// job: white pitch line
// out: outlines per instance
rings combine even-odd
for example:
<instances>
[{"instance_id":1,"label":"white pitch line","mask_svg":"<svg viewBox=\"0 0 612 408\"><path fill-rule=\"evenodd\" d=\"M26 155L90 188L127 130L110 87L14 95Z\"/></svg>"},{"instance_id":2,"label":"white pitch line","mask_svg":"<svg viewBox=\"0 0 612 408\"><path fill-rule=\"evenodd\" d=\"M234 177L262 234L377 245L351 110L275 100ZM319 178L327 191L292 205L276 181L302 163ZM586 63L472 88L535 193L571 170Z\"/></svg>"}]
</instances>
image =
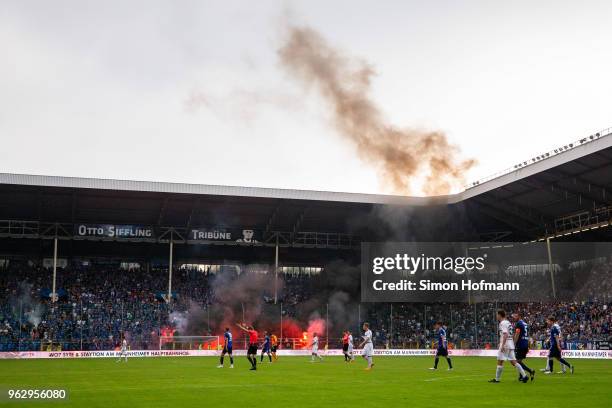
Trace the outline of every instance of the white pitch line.
<instances>
[{"instance_id":1,"label":"white pitch line","mask_svg":"<svg viewBox=\"0 0 612 408\"><path fill-rule=\"evenodd\" d=\"M455 379L456 380L460 380L468 378L479 377L486 377L485 375L481 374L475 374L475 375L455 376L443 377L428 379L423 380L426 382Z\"/></svg>"}]
</instances>

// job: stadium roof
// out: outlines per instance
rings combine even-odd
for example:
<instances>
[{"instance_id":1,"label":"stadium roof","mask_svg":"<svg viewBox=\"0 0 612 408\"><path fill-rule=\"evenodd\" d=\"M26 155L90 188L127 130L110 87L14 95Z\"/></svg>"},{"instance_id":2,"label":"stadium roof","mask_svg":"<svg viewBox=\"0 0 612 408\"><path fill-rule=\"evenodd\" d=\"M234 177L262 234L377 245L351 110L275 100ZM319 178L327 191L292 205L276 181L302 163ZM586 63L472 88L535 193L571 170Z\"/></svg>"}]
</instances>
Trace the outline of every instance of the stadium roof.
<instances>
[{"instance_id":1,"label":"stadium roof","mask_svg":"<svg viewBox=\"0 0 612 408\"><path fill-rule=\"evenodd\" d=\"M426 205L444 203L456 203L472 197L504 186L571 162L576 164L562 175L571 176L579 176L592 184L597 184L603 174L597 174L596 170L607 170L609 158L602 152L597 162L597 153L606 149L612 147L612 129L606 129L591 140L585 138L569 145L561 145L559 149L535 157L521 163L513 168L473 183L464 191L450 195L434 197L423 197L392 195L268 188L143 181L88 178L21 174L0 173L0 184L27 185L31 186L126 191L135 191L186 194L289 199L321 201L354 202L358 203L400 205ZM586 156L590 156L587 161L579 161ZM598 167L598 163L603 165Z\"/></svg>"},{"instance_id":2,"label":"stadium roof","mask_svg":"<svg viewBox=\"0 0 612 408\"><path fill-rule=\"evenodd\" d=\"M319 201L346 202L376 204L417 205L427 205L433 202L447 202L447 197L417 197L390 195L303 190L250 187L179 183L106 179L69 177L0 173L0 184L6 184L31 186L124 191L132 191L180 194L225 196Z\"/></svg>"}]
</instances>

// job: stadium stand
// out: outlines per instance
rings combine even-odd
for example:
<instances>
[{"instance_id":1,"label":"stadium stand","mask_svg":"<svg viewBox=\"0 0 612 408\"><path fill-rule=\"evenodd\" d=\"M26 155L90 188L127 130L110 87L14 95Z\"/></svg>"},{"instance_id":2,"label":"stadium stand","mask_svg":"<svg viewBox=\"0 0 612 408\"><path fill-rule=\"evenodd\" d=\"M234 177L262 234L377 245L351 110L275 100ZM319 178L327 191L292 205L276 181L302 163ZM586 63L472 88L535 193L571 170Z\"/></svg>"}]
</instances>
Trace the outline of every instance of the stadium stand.
<instances>
[{"instance_id":1,"label":"stadium stand","mask_svg":"<svg viewBox=\"0 0 612 408\"><path fill-rule=\"evenodd\" d=\"M102 350L115 348L122 333L128 333L133 347L140 349L158 348L160 332L168 329L179 330L171 314L188 310L195 298L204 309L216 302L208 281L215 278L205 272L182 269L176 276L177 300L170 305L163 299L164 274L162 270L146 271L141 269L129 271L105 268L68 268L62 271L61 296L54 307L49 298L49 271L39 267L17 268L10 267L1 274L0 284L4 289L0 296L0 347L1 351L18 350L39 350L54 343L63 350ZM451 343L464 348L483 348L495 343L497 337L495 317L495 310L500 307L524 311L531 319L533 347L542 347L547 337L545 318L554 313L563 324L565 340L568 348L593 348L596 341L609 341L612 316L608 311L612 303L608 298L579 303L527 304L480 303L474 304L361 304L365 315L375 328L375 339L378 347L404 348L429 348L433 337L432 328L437 319L447 322ZM298 305L308 301L317 277L299 275L287 277L280 300L283 304L285 318L296 318ZM600 282L612 288L610 269L612 264L597 265L605 279ZM218 322L210 323L201 333L211 333L221 329ZM334 337L329 343L340 341Z\"/></svg>"}]
</instances>

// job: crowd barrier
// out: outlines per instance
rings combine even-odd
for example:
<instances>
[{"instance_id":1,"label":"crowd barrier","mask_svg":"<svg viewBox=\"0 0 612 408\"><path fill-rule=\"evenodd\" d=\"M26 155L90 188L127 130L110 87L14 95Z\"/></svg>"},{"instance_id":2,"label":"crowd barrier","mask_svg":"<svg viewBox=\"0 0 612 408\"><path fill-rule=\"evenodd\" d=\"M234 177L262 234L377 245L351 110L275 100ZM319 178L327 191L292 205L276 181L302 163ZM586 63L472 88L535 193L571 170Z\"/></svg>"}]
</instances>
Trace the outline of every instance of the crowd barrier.
<instances>
[{"instance_id":1,"label":"crowd barrier","mask_svg":"<svg viewBox=\"0 0 612 408\"><path fill-rule=\"evenodd\" d=\"M120 351L58 351L54 352L32 351L22 352L0 352L0 359L58 359L81 358L118 358ZM202 357L219 356L221 351L213 350L132 350L127 353L129 357L141 358L146 357ZM374 349L374 356L408 357L413 356L434 356L437 350L423 349ZM563 350L562 355L567 358L590 359L612 359L612 350ZM450 356L462 356L493 357L497 356L497 350L469 349L453 349L449 351ZM307 356L311 355L311 350L279 350L277 354L281 356ZM548 357L548 350L530 350L527 357ZM339 349L321 350L322 356L342 356L343 352ZM234 350L233 356L246 356L246 350ZM360 354L360 350L355 350L355 354Z\"/></svg>"}]
</instances>

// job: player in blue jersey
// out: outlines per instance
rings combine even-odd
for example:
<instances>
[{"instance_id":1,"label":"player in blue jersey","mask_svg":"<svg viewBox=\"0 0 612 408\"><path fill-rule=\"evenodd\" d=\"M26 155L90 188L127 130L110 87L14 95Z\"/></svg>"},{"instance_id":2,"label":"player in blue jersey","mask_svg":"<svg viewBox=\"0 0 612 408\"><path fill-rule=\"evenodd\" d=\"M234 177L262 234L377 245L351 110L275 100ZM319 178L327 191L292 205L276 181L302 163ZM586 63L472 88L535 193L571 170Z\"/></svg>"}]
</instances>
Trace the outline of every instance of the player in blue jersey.
<instances>
[{"instance_id":1,"label":"player in blue jersey","mask_svg":"<svg viewBox=\"0 0 612 408\"><path fill-rule=\"evenodd\" d=\"M264 341L260 358L260 362L263 362L264 356L266 353L268 356L270 364L272 362L271 347L271 339L269 334L266 330L264 333Z\"/></svg>"},{"instance_id":2,"label":"player in blue jersey","mask_svg":"<svg viewBox=\"0 0 612 408\"><path fill-rule=\"evenodd\" d=\"M230 368L234 368L233 363L233 357L232 353L233 343L233 338L229 328L226 328L224 334L224 347L220 359L220 364L216 367L220 368L224 368L224 358L225 354L228 354L230 359Z\"/></svg>"},{"instance_id":3,"label":"player in blue jersey","mask_svg":"<svg viewBox=\"0 0 612 408\"><path fill-rule=\"evenodd\" d=\"M448 347L446 331L441 321L437 321L434 326L437 333L437 350L434 362L434 367L430 368L432 370L436 370L438 365L439 359L441 356L446 358L448 365L448 369L449 371L453 369L450 357L448 355Z\"/></svg>"},{"instance_id":4,"label":"player in blue jersey","mask_svg":"<svg viewBox=\"0 0 612 408\"><path fill-rule=\"evenodd\" d=\"M521 366L530 376L530 380L533 381L535 376L535 370L528 368L524 362L526 358L529 350L529 343L528 324L523 320L521 312L515 312L513 316L515 323L515 328L513 338L515 345L515 355L517 361Z\"/></svg>"},{"instance_id":5,"label":"player in blue jersey","mask_svg":"<svg viewBox=\"0 0 612 408\"><path fill-rule=\"evenodd\" d=\"M568 363L562 356L561 333L560 327L556 320L555 316L550 316L547 318L547 322L550 328L550 346L548 360L548 369L544 374L549 374L553 373L553 358L558 360L562 365L563 370L562 373L565 373L565 366L569 368L571 373L574 374L574 366Z\"/></svg>"}]
</instances>

